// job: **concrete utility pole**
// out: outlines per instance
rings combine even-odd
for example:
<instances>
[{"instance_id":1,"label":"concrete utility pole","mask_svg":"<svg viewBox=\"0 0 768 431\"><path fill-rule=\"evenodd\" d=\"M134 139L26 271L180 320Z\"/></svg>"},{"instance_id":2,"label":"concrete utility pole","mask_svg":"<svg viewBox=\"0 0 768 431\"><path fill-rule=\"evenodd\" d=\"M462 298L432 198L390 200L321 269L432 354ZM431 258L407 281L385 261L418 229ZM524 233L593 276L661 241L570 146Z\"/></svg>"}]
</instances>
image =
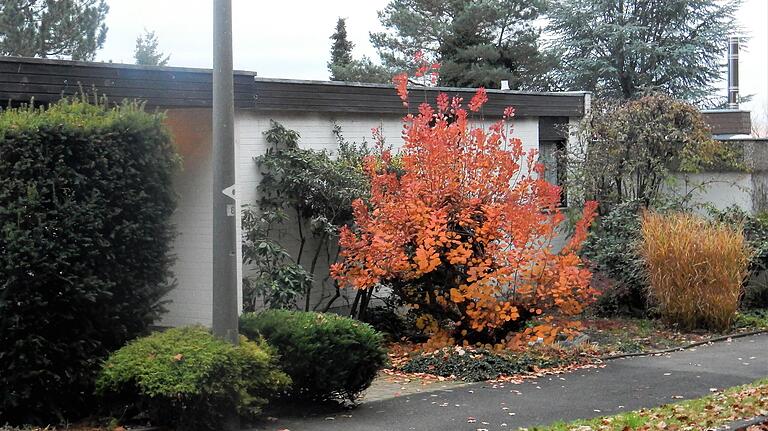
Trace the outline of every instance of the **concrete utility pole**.
<instances>
[{"instance_id":1,"label":"concrete utility pole","mask_svg":"<svg viewBox=\"0 0 768 431\"><path fill-rule=\"evenodd\" d=\"M213 131L213 237L213 306L212 325L214 335L234 344L238 344L238 323L236 229L235 173L234 107L232 36L232 0L214 0L213 51L213 107L212 111Z\"/></svg>"}]
</instances>

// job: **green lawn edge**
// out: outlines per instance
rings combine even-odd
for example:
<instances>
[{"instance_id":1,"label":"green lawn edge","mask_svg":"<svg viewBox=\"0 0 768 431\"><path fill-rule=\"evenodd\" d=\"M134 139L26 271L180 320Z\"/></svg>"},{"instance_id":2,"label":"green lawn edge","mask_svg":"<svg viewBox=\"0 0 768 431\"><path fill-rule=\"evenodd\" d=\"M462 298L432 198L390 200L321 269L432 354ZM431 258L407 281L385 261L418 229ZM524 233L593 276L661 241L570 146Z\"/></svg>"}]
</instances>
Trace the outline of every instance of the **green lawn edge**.
<instances>
[{"instance_id":1,"label":"green lawn edge","mask_svg":"<svg viewBox=\"0 0 768 431\"><path fill-rule=\"evenodd\" d=\"M567 422L556 422L547 426L541 426L518 429L530 431L616 431L653 429L678 430L699 430L722 426L737 421L750 419L754 417L768 415L768 378L764 378L752 383L735 387L701 398L663 405L658 407L626 412L611 416L604 416Z\"/></svg>"}]
</instances>

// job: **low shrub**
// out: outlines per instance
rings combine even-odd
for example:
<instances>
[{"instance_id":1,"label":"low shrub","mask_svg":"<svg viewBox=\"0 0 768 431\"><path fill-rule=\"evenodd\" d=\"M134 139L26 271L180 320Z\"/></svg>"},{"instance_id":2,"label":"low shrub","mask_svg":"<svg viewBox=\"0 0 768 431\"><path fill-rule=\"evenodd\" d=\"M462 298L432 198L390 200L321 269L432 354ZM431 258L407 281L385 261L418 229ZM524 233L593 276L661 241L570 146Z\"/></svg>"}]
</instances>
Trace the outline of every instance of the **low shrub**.
<instances>
[{"instance_id":1,"label":"low shrub","mask_svg":"<svg viewBox=\"0 0 768 431\"><path fill-rule=\"evenodd\" d=\"M750 275L744 287L744 295L742 299L742 308L748 310L755 310L768 309L768 270L762 270L758 272L750 274Z\"/></svg>"},{"instance_id":2,"label":"low shrub","mask_svg":"<svg viewBox=\"0 0 768 431\"><path fill-rule=\"evenodd\" d=\"M743 229L744 236L753 252L750 260L749 269L750 274L744 285L744 294L741 305L743 309L761 309L768 308L768 214L751 215L738 207L733 206L722 210L711 209L711 213L714 219Z\"/></svg>"},{"instance_id":3,"label":"low shrub","mask_svg":"<svg viewBox=\"0 0 768 431\"><path fill-rule=\"evenodd\" d=\"M47 424L79 419L92 407L93 384L101 361L127 341L145 333L163 310L162 299L174 283L169 269L173 260L170 248L174 233L171 217L176 205L172 179L179 162L161 114L145 113L140 105L128 104L111 108L98 104L64 101L44 108L7 109L0 114L0 423Z\"/></svg>"},{"instance_id":4,"label":"low shrub","mask_svg":"<svg viewBox=\"0 0 768 431\"><path fill-rule=\"evenodd\" d=\"M394 341L405 340L416 343L422 343L428 340L429 334L420 329L418 324L420 315L419 310L409 309L404 310L403 308L390 304L386 304L381 306L368 307L360 320L368 324L378 331L384 334L390 340Z\"/></svg>"},{"instance_id":5,"label":"low shrub","mask_svg":"<svg viewBox=\"0 0 768 431\"><path fill-rule=\"evenodd\" d=\"M405 318L396 308L388 306L377 306L367 308L361 320L368 324L376 330L386 335L393 340L398 340L404 337L409 328Z\"/></svg>"},{"instance_id":6,"label":"low shrub","mask_svg":"<svg viewBox=\"0 0 768 431\"><path fill-rule=\"evenodd\" d=\"M555 353L555 349L541 351L530 349L518 354L511 354L499 353L485 349L455 346L442 348L431 352L420 354L401 367L402 371L410 373L422 373L474 382L494 379L504 375L521 374L534 371L541 368L550 368L563 366L579 361L579 358L569 358Z\"/></svg>"},{"instance_id":7,"label":"low shrub","mask_svg":"<svg viewBox=\"0 0 768 431\"><path fill-rule=\"evenodd\" d=\"M750 252L741 231L725 224L709 222L700 217L691 214L675 213L664 215L656 213L645 213L642 222L642 254L648 270L652 298L657 302L662 318L685 329L699 328L717 330L725 330L730 327L738 308L743 280L747 274Z\"/></svg>"},{"instance_id":8,"label":"low shrub","mask_svg":"<svg viewBox=\"0 0 768 431\"><path fill-rule=\"evenodd\" d=\"M135 340L111 355L104 365L96 383L96 392L107 400L107 404L124 412L147 412L154 425L170 426L185 430L219 430L227 412L235 411L245 419L254 418L266 403L269 396L280 393L288 387L291 379L277 368L274 350L261 340L249 341L242 336L238 347L217 339L201 326L173 329Z\"/></svg>"},{"instance_id":9,"label":"low shrub","mask_svg":"<svg viewBox=\"0 0 768 431\"><path fill-rule=\"evenodd\" d=\"M734 327L740 329L756 330L757 329L768 329L768 310L753 310L738 313L734 323Z\"/></svg>"},{"instance_id":10,"label":"low shrub","mask_svg":"<svg viewBox=\"0 0 768 431\"><path fill-rule=\"evenodd\" d=\"M641 317L645 315L647 310L647 281L639 247L642 238L641 231L641 212L644 205L638 201L631 201L616 205L610 213L602 217L587 237L580 254L592 264L597 275L592 279L593 285L601 293L591 308L599 315L604 316L627 315Z\"/></svg>"},{"instance_id":11,"label":"low shrub","mask_svg":"<svg viewBox=\"0 0 768 431\"><path fill-rule=\"evenodd\" d=\"M293 380L291 395L298 397L318 400L338 398L353 400L370 385L377 373L387 363L387 355L383 345L383 336L368 325L352 319L330 314L281 310L269 310L259 313L245 313L240 320L240 331L250 339L262 337L279 351L281 358L281 367Z\"/></svg>"}]
</instances>

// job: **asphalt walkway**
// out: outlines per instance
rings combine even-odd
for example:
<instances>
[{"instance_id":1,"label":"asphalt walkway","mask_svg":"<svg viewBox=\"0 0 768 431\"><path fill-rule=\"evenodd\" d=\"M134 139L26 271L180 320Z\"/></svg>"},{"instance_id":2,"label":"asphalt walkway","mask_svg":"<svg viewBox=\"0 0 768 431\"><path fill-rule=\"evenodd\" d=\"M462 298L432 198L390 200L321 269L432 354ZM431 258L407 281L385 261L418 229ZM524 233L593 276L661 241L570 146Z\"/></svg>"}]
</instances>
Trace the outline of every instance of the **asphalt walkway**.
<instances>
[{"instance_id":1,"label":"asphalt walkway","mask_svg":"<svg viewBox=\"0 0 768 431\"><path fill-rule=\"evenodd\" d=\"M610 361L602 368L580 370L568 374L548 376L518 384L510 383L480 383L452 389L408 395L387 400L367 402L350 411L322 414L297 412L293 417L281 417L261 429L300 431L405 431L409 430L470 431L502 431L547 424L555 421L594 417L706 396L713 390L744 384L768 376L768 335L759 335L704 346L661 356L629 358Z\"/></svg>"}]
</instances>

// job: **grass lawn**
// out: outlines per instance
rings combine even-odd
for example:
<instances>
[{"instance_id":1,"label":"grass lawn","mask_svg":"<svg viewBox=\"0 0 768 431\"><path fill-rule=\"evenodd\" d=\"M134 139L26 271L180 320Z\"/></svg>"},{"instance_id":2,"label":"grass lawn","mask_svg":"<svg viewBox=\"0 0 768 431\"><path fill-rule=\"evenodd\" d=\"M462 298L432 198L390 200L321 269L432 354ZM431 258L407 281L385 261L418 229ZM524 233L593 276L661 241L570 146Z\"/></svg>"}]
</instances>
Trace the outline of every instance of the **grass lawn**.
<instances>
[{"instance_id":1,"label":"grass lawn","mask_svg":"<svg viewBox=\"0 0 768 431\"><path fill-rule=\"evenodd\" d=\"M768 415L768 379L764 379L751 384L733 388L703 398L665 405L657 408L640 410L607 417L602 417L586 420L580 420L568 423L556 423L548 426L529 428L528 431L617 431L640 430L692 430L702 430L718 427L737 421Z\"/></svg>"},{"instance_id":2,"label":"grass lawn","mask_svg":"<svg viewBox=\"0 0 768 431\"><path fill-rule=\"evenodd\" d=\"M589 337L588 342L593 346L595 355L606 356L618 354L649 352L681 347L725 335L703 331L684 332L667 327L660 321L656 320L621 318L611 319L586 319L584 333ZM739 312L728 335L732 335L764 329L768 329L768 311Z\"/></svg>"}]
</instances>

